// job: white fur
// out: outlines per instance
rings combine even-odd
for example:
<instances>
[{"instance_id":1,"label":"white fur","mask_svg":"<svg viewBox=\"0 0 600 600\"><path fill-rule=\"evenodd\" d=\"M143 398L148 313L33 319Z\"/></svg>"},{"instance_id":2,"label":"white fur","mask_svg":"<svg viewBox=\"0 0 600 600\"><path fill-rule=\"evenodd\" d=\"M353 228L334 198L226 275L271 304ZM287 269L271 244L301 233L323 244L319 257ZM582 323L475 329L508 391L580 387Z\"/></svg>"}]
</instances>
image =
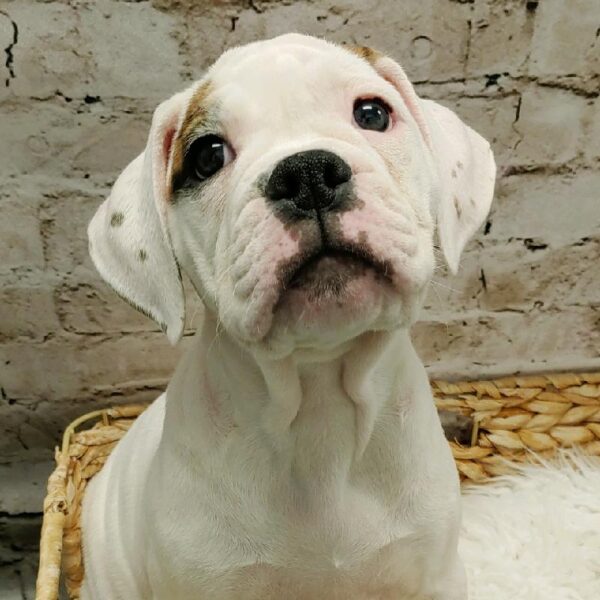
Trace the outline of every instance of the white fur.
<instances>
[{"instance_id":1,"label":"white fur","mask_svg":"<svg viewBox=\"0 0 600 600\"><path fill-rule=\"evenodd\" d=\"M376 599L466 600L464 572L456 551L460 513L458 477L434 407L427 376L408 335L433 269L434 226L437 218L442 246L451 267L456 268L463 245L488 212L493 188L494 164L488 144L447 109L419 100L398 64L382 56L373 65L344 49L311 37L289 35L227 52L207 73L211 83L206 102L215 109L207 124L229 140L236 158L207 182L170 195L173 143L200 83L158 107L145 153L128 167L90 225L91 254L101 273L117 291L165 325L171 340L180 337L184 307L177 265L189 276L207 307L204 321L163 396L140 417L88 488L83 508L84 580L82 600L297 599ZM283 285L278 268L307 248L319 248L317 221L281 222L260 191L259 181L285 156L310 148L333 151L350 165L357 204L338 214L321 215L333 244L362 244L386 266L387 280L367 269L349 280L341 295L315 299ZM351 116L355 98L381 96L393 109L393 128L383 133L358 129ZM111 225L115 212L123 212L122 222ZM148 260L135 260L143 247Z\"/></svg>"},{"instance_id":2,"label":"white fur","mask_svg":"<svg viewBox=\"0 0 600 600\"><path fill-rule=\"evenodd\" d=\"M523 467L518 474L500 478L489 484L468 488L463 492L463 522L459 547L468 572L470 600L595 600L600 597L600 462L571 452L560 460L540 467L531 465Z\"/></svg>"}]
</instances>

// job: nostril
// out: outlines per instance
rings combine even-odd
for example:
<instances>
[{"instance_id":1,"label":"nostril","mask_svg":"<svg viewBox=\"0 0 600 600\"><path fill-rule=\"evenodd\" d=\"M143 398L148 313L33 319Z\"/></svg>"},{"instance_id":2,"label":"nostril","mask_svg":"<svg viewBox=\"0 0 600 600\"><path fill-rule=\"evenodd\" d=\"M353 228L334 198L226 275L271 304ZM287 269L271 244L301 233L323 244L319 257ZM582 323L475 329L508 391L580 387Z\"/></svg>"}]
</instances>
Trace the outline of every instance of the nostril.
<instances>
[{"instance_id":1,"label":"nostril","mask_svg":"<svg viewBox=\"0 0 600 600\"><path fill-rule=\"evenodd\" d=\"M340 159L338 160L334 160L326 164L323 174L323 180L326 186L334 190L338 186L349 181L352 175L351 169L347 163Z\"/></svg>"},{"instance_id":2,"label":"nostril","mask_svg":"<svg viewBox=\"0 0 600 600\"><path fill-rule=\"evenodd\" d=\"M292 173L288 173L285 177L285 185L287 193L286 197L291 199L298 195L300 191L300 180L296 175Z\"/></svg>"},{"instance_id":3,"label":"nostril","mask_svg":"<svg viewBox=\"0 0 600 600\"><path fill-rule=\"evenodd\" d=\"M266 187L266 196L272 200L279 200L290 197L296 187L291 177L284 173L278 172L274 172L270 178Z\"/></svg>"}]
</instances>

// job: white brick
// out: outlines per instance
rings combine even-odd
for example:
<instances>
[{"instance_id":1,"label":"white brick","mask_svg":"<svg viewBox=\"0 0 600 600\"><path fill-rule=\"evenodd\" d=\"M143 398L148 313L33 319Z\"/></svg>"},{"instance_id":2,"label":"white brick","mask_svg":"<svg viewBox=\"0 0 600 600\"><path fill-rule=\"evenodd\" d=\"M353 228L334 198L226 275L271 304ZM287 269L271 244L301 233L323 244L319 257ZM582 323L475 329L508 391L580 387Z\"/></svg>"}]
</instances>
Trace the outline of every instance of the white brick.
<instances>
[{"instance_id":1,"label":"white brick","mask_svg":"<svg viewBox=\"0 0 600 600\"><path fill-rule=\"evenodd\" d=\"M51 268L60 272L71 271L83 264L86 273L95 272L88 251L87 225L99 205L104 200L104 195L99 193L97 197L87 196L83 194L79 196L70 193L51 199L44 205L43 216L45 221L46 255Z\"/></svg>"},{"instance_id":2,"label":"white brick","mask_svg":"<svg viewBox=\"0 0 600 600\"><path fill-rule=\"evenodd\" d=\"M0 465L0 480L2 488L0 495L0 512L6 512L11 514L28 513L37 513L41 512L46 491L43 483L51 473L53 465L50 461L40 463L22 463L18 465Z\"/></svg>"},{"instance_id":3,"label":"white brick","mask_svg":"<svg viewBox=\"0 0 600 600\"><path fill-rule=\"evenodd\" d=\"M46 102L26 102L0 105L0 118L5 123L0 141L0 153L3 158L3 173L17 175L33 173L46 173L55 177L61 174L65 177L82 176L86 174L103 175L114 179L119 172L145 148L152 111L147 108L135 109L135 114L128 114L105 104L89 104L73 101L68 103L61 99Z\"/></svg>"},{"instance_id":4,"label":"white brick","mask_svg":"<svg viewBox=\"0 0 600 600\"><path fill-rule=\"evenodd\" d=\"M574 159L581 149L581 141L583 137L583 123L588 107L587 99L565 90L535 86L524 91L522 98L519 119L513 126L522 139L512 155L511 164L558 164Z\"/></svg>"},{"instance_id":5,"label":"white brick","mask_svg":"<svg viewBox=\"0 0 600 600\"><path fill-rule=\"evenodd\" d=\"M9 398L24 399L46 398L55 400L76 398L91 394L100 389L138 384L151 380L166 380L171 373L182 348L172 348L163 333L150 333L133 335L107 336L83 336L67 335L39 344L17 341L0 344L0 362L3 366L2 383Z\"/></svg>"},{"instance_id":6,"label":"white brick","mask_svg":"<svg viewBox=\"0 0 600 600\"><path fill-rule=\"evenodd\" d=\"M0 262L0 271L12 268L23 268L28 269L44 267L44 255L36 204L16 195L15 197L0 199Z\"/></svg>"},{"instance_id":7,"label":"white brick","mask_svg":"<svg viewBox=\"0 0 600 600\"><path fill-rule=\"evenodd\" d=\"M472 32L467 69L470 76L479 76L508 73L513 76L522 74L526 72L530 41L532 21L534 17L526 8L525 2L505 2L478 2L474 4L474 12L472 18Z\"/></svg>"},{"instance_id":8,"label":"white brick","mask_svg":"<svg viewBox=\"0 0 600 600\"><path fill-rule=\"evenodd\" d=\"M22 600L21 587L19 574L15 566L4 566L0 568L0 598L3 600Z\"/></svg>"},{"instance_id":9,"label":"white brick","mask_svg":"<svg viewBox=\"0 0 600 600\"><path fill-rule=\"evenodd\" d=\"M52 333L56 332L60 325L56 314L53 295L54 290L52 286L43 284L33 285L22 284L18 285L4 286L0 291L0 338L14 338L22 336L40 340Z\"/></svg>"},{"instance_id":10,"label":"white brick","mask_svg":"<svg viewBox=\"0 0 600 600\"><path fill-rule=\"evenodd\" d=\"M527 238L542 239L552 247L556 247L577 242L583 237L597 235L599 231L600 217L600 203L597 198L600 184L600 171L583 171L575 176L542 174L536 175L511 177L503 180L498 188L493 208L492 219L493 223L490 233L490 239Z\"/></svg>"},{"instance_id":11,"label":"white brick","mask_svg":"<svg viewBox=\"0 0 600 600\"><path fill-rule=\"evenodd\" d=\"M600 161L600 102L597 98L588 102L587 117L584 123L586 134L584 146L584 154L589 161Z\"/></svg>"},{"instance_id":12,"label":"white brick","mask_svg":"<svg viewBox=\"0 0 600 600\"><path fill-rule=\"evenodd\" d=\"M208 25L203 12L191 20L190 32L204 31L204 27L210 27L211 36L216 35L217 42L192 34L190 40L193 63L201 65L208 56L213 57L222 51L226 40L229 45L236 45L292 31L309 34L355 45L368 45L386 52L401 62L414 80L444 80L464 76L464 58L467 52L469 7L458 3L448 3L441 12L437 0L422 0L418 2L408 2L365 0L344 3L327 1L319 4L309 2L281 3L274 2L264 3L265 10L259 14L251 10L226 13L220 4L210 14ZM224 37L231 25L231 16L236 16L235 31Z\"/></svg>"},{"instance_id":13,"label":"white brick","mask_svg":"<svg viewBox=\"0 0 600 600\"><path fill-rule=\"evenodd\" d=\"M465 97L452 101L444 100L440 102L457 113L460 118L489 141L494 151L495 159L500 173L506 164L510 165L519 136L513 127L516 115L518 100L517 96L507 96L502 98L475 98Z\"/></svg>"},{"instance_id":14,"label":"white brick","mask_svg":"<svg viewBox=\"0 0 600 600\"><path fill-rule=\"evenodd\" d=\"M545 249L545 238L514 240L509 244L491 242L486 246L471 245L463 255L459 271L456 277L444 270L437 273L425 303L424 319L459 319L461 314L478 310L495 312L510 310L527 312L537 308L556 309L566 306L586 306L600 308L600 280L597 269L590 265L600 264L600 235L594 238L554 248L550 243ZM482 277L486 280L484 288Z\"/></svg>"},{"instance_id":15,"label":"white brick","mask_svg":"<svg viewBox=\"0 0 600 600\"><path fill-rule=\"evenodd\" d=\"M600 45L598 41L598 0L542 0L539 4L535 22L535 27L531 50L530 65L530 73L537 76L578 75L592 75L600 72Z\"/></svg>"},{"instance_id":16,"label":"white brick","mask_svg":"<svg viewBox=\"0 0 600 600\"><path fill-rule=\"evenodd\" d=\"M150 3L127 3L110 0L99 0L95 2L73 6L56 3L27 2L11 3L7 10L19 27L19 41L15 51L14 65L16 77L11 83L11 91L21 96L44 97L54 95L58 89L66 96L80 98L89 95L151 98L157 101L174 93L184 84L181 74L183 64L176 39L172 34L181 28L174 16L154 9Z\"/></svg>"},{"instance_id":17,"label":"white brick","mask_svg":"<svg viewBox=\"0 0 600 600\"><path fill-rule=\"evenodd\" d=\"M96 273L77 269L56 291L56 304L62 326L68 331L78 333L102 333L117 336L127 333L143 331L160 331L159 326L152 320L133 308L113 291ZM191 286L185 286L186 300L187 324L192 327L197 326L203 314L203 309L199 298Z\"/></svg>"},{"instance_id":18,"label":"white brick","mask_svg":"<svg viewBox=\"0 0 600 600\"><path fill-rule=\"evenodd\" d=\"M426 365L430 374L435 377L482 377L494 375L545 370L600 369L600 317L592 311L579 307L563 308L559 311L538 311L526 314L512 313L466 313L458 319L420 322L414 329L415 346Z\"/></svg>"}]
</instances>

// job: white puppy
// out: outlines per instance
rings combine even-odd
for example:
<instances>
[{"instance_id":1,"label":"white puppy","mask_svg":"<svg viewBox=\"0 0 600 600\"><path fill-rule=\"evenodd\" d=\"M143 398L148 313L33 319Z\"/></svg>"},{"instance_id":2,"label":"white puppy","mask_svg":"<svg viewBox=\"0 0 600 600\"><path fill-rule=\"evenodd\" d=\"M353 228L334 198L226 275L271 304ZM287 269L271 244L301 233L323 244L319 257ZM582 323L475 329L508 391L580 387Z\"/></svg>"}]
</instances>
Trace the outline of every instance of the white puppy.
<instances>
[{"instance_id":1,"label":"white puppy","mask_svg":"<svg viewBox=\"0 0 600 600\"><path fill-rule=\"evenodd\" d=\"M190 278L206 307L204 322L165 392L136 422L88 488L83 510L84 600L146 600L403 599L466 600L466 585L456 546L460 519L458 476L431 397L427 376L408 337L434 266L434 232L436 221L443 253L454 271L464 244L487 215L493 192L495 165L489 145L447 109L417 97L399 64L366 48L350 50L307 36L288 35L227 51L199 82L158 106L145 151L125 169L89 227L91 255L100 273L119 294L162 324L172 342L180 338L185 318L180 269Z\"/></svg>"}]
</instances>

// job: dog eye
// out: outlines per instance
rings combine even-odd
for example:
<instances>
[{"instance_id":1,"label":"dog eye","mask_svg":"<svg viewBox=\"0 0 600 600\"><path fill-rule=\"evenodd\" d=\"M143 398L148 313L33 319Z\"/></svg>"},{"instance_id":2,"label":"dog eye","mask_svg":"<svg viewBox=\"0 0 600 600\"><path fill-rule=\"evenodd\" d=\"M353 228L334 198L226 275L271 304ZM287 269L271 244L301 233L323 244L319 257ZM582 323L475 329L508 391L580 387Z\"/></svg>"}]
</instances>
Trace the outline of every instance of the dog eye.
<instances>
[{"instance_id":1,"label":"dog eye","mask_svg":"<svg viewBox=\"0 0 600 600\"><path fill-rule=\"evenodd\" d=\"M198 180L202 181L209 178L231 161L233 157L233 153L227 142L218 136L212 134L201 137L194 141L189 151L191 159L190 163L194 173Z\"/></svg>"},{"instance_id":2,"label":"dog eye","mask_svg":"<svg viewBox=\"0 0 600 600\"><path fill-rule=\"evenodd\" d=\"M372 99L360 99L355 102L353 114L356 122L361 129L372 130L382 132L388 128L390 120L390 109L383 100L376 98Z\"/></svg>"}]
</instances>

